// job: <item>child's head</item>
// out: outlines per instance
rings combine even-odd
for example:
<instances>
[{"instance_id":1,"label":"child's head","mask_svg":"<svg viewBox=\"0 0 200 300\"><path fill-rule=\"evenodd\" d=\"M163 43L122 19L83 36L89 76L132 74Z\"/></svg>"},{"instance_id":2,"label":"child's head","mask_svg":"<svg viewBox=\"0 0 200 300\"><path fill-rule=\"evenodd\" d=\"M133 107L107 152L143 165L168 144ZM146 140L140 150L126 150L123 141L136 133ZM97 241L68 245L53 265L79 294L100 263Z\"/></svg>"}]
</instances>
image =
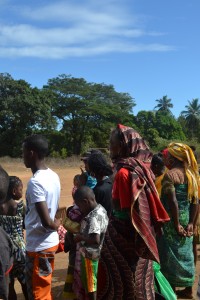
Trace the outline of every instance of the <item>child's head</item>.
<instances>
[{"instance_id":1,"label":"child's head","mask_svg":"<svg viewBox=\"0 0 200 300\"><path fill-rule=\"evenodd\" d=\"M79 179L80 181L80 186L82 186L86 185L87 180L88 176L87 172L85 172L83 171L80 175Z\"/></svg>"},{"instance_id":2,"label":"child's head","mask_svg":"<svg viewBox=\"0 0 200 300\"><path fill-rule=\"evenodd\" d=\"M23 185L21 179L16 176L11 176L10 175L9 180L8 197L14 199L14 200L18 200L22 198L23 192Z\"/></svg>"},{"instance_id":3,"label":"child's head","mask_svg":"<svg viewBox=\"0 0 200 300\"><path fill-rule=\"evenodd\" d=\"M157 153L159 154L154 154L152 158L151 164L151 168L155 176L159 176L163 174L165 169L165 163L164 165L163 157L161 153Z\"/></svg>"},{"instance_id":4,"label":"child's head","mask_svg":"<svg viewBox=\"0 0 200 300\"><path fill-rule=\"evenodd\" d=\"M6 200L9 184L9 176L5 170L0 166L0 203L4 202Z\"/></svg>"},{"instance_id":5,"label":"child's head","mask_svg":"<svg viewBox=\"0 0 200 300\"><path fill-rule=\"evenodd\" d=\"M80 185L80 174L78 174L74 176L73 181L74 186L78 188Z\"/></svg>"},{"instance_id":6,"label":"child's head","mask_svg":"<svg viewBox=\"0 0 200 300\"><path fill-rule=\"evenodd\" d=\"M33 161L38 160L43 160L48 154L49 150L48 146L48 142L44 136L40 135L32 135L28 137L23 141L23 155L24 163L27 168L30 168L32 165Z\"/></svg>"},{"instance_id":7,"label":"child's head","mask_svg":"<svg viewBox=\"0 0 200 300\"><path fill-rule=\"evenodd\" d=\"M77 189L74 195L74 201L75 203L79 208L82 214L86 215L91 211L97 206L97 202L96 202L94 193L92 189L86 186L81 186L81 187Z\"/></svg>"}]
</instances>

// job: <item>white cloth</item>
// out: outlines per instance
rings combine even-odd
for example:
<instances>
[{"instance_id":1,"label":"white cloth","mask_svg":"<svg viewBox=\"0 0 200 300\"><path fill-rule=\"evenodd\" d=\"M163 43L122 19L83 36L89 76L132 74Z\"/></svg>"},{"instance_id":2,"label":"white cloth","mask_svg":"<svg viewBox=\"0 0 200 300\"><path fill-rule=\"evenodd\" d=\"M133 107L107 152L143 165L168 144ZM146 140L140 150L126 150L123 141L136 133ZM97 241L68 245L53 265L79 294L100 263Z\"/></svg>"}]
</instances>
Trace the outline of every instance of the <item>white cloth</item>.
<instances>
[{"instance_id":1,"label":"white cloth","mask_svg":"<svg viewBox=\"0 0 200 300\"><path fill-rule=\"evenodd\" d=\"M28 183L27 187L26 196L26 214L25 218L26 240L26 251L36 252L41 251L55 246L59 243L58 232L50 229L43 227L41 220L36 210L35 203L45 201L47 205L50 218L54 220L56 212L58 208L59 201L60 195L60 181L58 175L49 168L45 170L39 170L33 175Z\"/></svg>"}]
</instances>

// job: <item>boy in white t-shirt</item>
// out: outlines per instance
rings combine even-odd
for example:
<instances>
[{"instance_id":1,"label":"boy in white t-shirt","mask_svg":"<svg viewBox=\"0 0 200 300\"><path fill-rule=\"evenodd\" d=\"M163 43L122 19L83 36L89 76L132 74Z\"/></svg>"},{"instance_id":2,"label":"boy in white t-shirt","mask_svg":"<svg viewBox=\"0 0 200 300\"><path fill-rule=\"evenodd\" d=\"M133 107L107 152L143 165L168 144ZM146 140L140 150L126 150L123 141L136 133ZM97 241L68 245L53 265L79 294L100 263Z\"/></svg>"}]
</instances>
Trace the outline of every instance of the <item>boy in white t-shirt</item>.
<instances>
[{"instance_id":1,"label":"boy in white t-shirt","mask_svg":"<svg viewBox=\"0 0 200 300\"><path fill-rule=\"evenodd\" d=\"M30 300L34 299L47 300L52 299L51 292L51 286L52 274L54 267L54 256L58 246L59 240L57 230L60 222L54 218L57 210L60 196L60 181L58 175L50 169L46 167L44 160L48 153L48 142L42 135L33 135L26 138L23 143L23 155L24 163L27 168L31 168L33 175L29 181L27 186L26 197L26 214L25 218L26 240L26 248L27 252L26 263L26 279L28 292Z\"/></svg>"}]
</instances>

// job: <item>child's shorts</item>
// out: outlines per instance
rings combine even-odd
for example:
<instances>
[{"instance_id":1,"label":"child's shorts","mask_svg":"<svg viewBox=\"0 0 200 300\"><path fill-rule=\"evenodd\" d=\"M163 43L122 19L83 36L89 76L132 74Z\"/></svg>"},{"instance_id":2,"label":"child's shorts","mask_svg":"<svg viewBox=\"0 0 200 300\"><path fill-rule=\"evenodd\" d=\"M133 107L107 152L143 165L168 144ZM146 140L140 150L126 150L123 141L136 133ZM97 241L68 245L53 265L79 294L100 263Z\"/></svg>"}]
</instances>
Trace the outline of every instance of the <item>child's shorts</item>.
<instances>
[{"instance_id":1,"label":"child's shorts","mask_svg":"<svg viewBox=\"0 0 200 300\"><path fill-rule=\"evenodd\" d=\"M85 289L87 293L96 292L97 290L97 282L98 264L99 260L98 259L94 260L86 258L82 255L81 256L81 280Z\"/></svg>"}]
</instances>

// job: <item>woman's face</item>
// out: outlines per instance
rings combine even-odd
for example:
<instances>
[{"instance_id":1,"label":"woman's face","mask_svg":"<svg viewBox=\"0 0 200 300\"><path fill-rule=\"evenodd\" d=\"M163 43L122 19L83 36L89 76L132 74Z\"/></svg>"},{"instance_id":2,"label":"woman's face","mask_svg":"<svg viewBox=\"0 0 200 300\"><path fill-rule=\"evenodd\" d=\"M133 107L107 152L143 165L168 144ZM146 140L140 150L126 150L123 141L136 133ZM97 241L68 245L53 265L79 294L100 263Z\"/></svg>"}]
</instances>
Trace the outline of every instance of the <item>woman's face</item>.
<instances>
[{"instance_id":1,"label":"woman's face","mask_svg":"<svg viewBox=\"0 0 200 300\"><path fill-rule=\"evenodd\" d=\"M121 144L118 137L117 133L114 130L111 134L110 139L110 147L109 145L110 151L110 155L111 159L114 159L120 156L121 146Z\"/></svg>"}]
</instances>

